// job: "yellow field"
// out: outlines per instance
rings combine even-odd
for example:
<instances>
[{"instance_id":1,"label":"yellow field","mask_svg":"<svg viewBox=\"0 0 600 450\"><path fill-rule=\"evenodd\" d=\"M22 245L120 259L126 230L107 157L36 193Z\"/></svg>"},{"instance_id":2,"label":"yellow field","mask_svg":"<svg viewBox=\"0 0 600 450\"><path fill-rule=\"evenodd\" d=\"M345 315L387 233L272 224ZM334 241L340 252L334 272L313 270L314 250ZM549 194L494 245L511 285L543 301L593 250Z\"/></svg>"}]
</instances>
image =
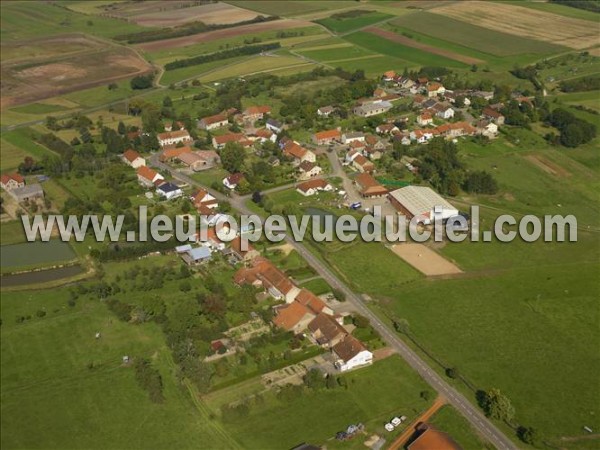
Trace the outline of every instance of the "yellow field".
<instances>
[{"instance_id":1,"label":"yellow field","mask_svg":"<svg viewBox=\"0 0 600 450\"><path fill-rule=\"evenodd\" d=\"M443 15L482 27L506 33L539 40L576 49L583 49L600 44L600 38L597 27L591 26L589 21L558 15L541 11L534 12L530 9L509 4L483 1L470 1L466 2L455 2L429 10L429 12Z\"/></svg>"},{"instance_id":2,"label":"yellow field","mask_svg":"<svg viewBox=\"0 0 600 450\"><path fill-rule=\"evenodd\" d=\"M254 74L264 72L272 72L291 67L298 68L305 66L311 68L316 65L306 62L298 58L290 56L260 56L237 63L209 73L198 78L202 82L209 82L234 77Z\"/></svg>"}]
</instances>

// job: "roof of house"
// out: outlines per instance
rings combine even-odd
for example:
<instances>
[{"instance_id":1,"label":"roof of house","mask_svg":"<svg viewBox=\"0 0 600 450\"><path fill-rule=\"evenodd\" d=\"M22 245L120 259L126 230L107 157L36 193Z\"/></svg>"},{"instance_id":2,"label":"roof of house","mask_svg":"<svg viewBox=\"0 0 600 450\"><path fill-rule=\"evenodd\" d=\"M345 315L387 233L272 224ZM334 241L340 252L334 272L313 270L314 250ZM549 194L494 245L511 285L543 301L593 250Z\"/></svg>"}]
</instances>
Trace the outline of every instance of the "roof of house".
<instances>
[{"instance_id":1,"label":"roof of house","mask_svg":"<svg viewBox=\"0 0 600 450\"><path fill-rule=\"evenodd\" d=\"M393 191L390 194L393 198L404 206L409 212L415 216L424 215L429 215L431 211L434 207L439 206L449 209L456 210L456 208L442 197L430 188L425 186L407 186Z\"/></svg>"},{"instance_id":2,"label":"roof of house","mask_svg":"<svg viewBox=\"0 0 600 450\"><path fill-rule=\"evenodd\" d=\"M406 448L409 450L429 450L433 449L438 450L461 450L461 448L447 433L439 431L427 423L425 430Z\"/></svg>"},{"instance_id":3,"label":"roof of house","mask_svg":"<svg viewBox=\"0 0 600 450\"><path fill-rule=\"evenodd\" d=\"M198 153L192 152L185 152L177 156L177 159L183 163L187 165L191 165L197 162L203 162L206 160L197 154Z\"/></svg>"},{"instance_id":4,"label":"roof of house","mask_svg":"<svg viewBox=\"0 0 600 450\"><path fill-rule=\"evenodd\" d=\"M228 121L228 117L226 115L222 114L218 114L216 115L210 116L202 118L201 120L204 124L208 125L225 121Z\"/></svg>"},{"instance_id":5,"label":"roof of house","mask_svg":"<svg viewBox=\"0 0 600 450\"><path fill-rule=\"evenodd\" d=\"M248 115L263 114L269 113L271 111L271 107L266 105L262 105L260 106L251 106L245 109L244 111L244 115Z\"/></svg>"},{"instance_id":6,"label":"roof of house","mask_svg":"<svg viewBox=\"0 0 600 450\"><path fill-rule=\"evenodd\" d=\"M383 131L390 131L394 129L395 128L397 128L395 124L391 123L387 123L385 124L381 124L376 127L376 129Z\"/></svg>"},{"instance_id":7,"label":"roof of house","mask_svg":"<svg viewBox=\"0 0 600 450\"><path fill-rule=\"evenodd\" d=\"M298 166L300 170L304 172L308 172L312 170L313 168L318 167L316 163L305 160Z\"/></svg>"},{"instance_id":8,"label":"roof of house","mask_svg":"<svg viewBox=\"0 0 600 450\"><path fill-rule=\"evenodd\" d=\"M273 136L274 133L270 130L266 128L260 128L262 129L257 129L254 134L258 137L269 139Z\"/></svg>"},{"instance_id":9,"label":"roof of house","mask_svg":"<svg viewBox=\"0 0 600 450\"><path fill-rule=\"evenodd\" d=\"M186 130L177 130L175 131L159 133L157 137L158 137L159 140L174 139L185 137L190 137L189 132Z\"/></svg>"},{"instance_id":10,"label":"roof of house","mask_svg":"<svg viewBox=\"0 0 600 450\"><path fill-rule=\"evenodd\" d=\"M245 139L245 136L241 133L229 133L222 135L218 136L214 136L213 138L217 144L225 144L229 142L239 142Z\"/></svg>"},{"instance_id":11,"label":"roof of house","mask_svg":"<svg viewBox=\"0 0 600 450\"><path fill-rule=\"evenodd\" d=\"M168 193L173 192L180 190L180 187L170 182L165 182L160 185L157 189L164 193Z\"/></svg>"},{"instance_id":12,"label":"roof of house","mask_svg":"<svg viewBox=\"0 0 600 450\"><path fill-rule=\"evenodd\" d=\"M220 159L218 153L213 150L198 150L194 152L194 153L201 157L203 160L208 161L219 161Z\"/></svg>"},{"instance_id":13,"label":"roof of house","mask_svg":"<svg viewBox=\"0 0 600 450\"><path fill-rule=\"evenodd\" d=\"M236 185L240 183L245 177L243 173L239 172L227 176L229 177L226 178L230 185Z\"/></svg>"},{"instance_id":14,"label":"roof of house","mask_svg":"<svg viewBox=\"0 0 600 450\"><path fill-rule=\"evenodd\" d=\"M373 165L367 158L360 154L354 158L354 162L362 167L364 167L370 164L371 165Z\"/></svg>"},{"instance_id":15,"label":"roof of house","mask_svg":"<svg viewBox=\"0 0 600 450\"><path fill-rule=\"evenodd\" d=\"M188 146L184 146L182 147L178 147L164 150L160 155L159 158L162 161L171 160L169 159L177 158L184 153L189 153L193 150Z\"/></svg>"},{"instance_id":16,"label":"roof of house","mask_svg":"<svg viewBox=\"0 0 600 450\"><path fill-rule=\"evenodd\" d=\"M366 103L356 108L360 109L365 112L368 112L377 110L381 108L388 109L393 107L393 106L390 102L386 101L380 101L376 102L372 102Z\"/></svg>"},{"instance_id":17,"label":"roof of house","mask_svg":"<svg viewBox=\"0 0 600 450\"><path fill-rule=\"evenodd\" d=\"M361 173L356 176L354 180L359 186L362 194L372 194L370 195L380 194L382 195L388 192L387 189L378 182L377 182L373 176L367 173Z\"/></svg>"},{"instance_id":18,"label":"roof of house","mask_svg":"<svg viewBox=\"0 0 600 450\"><path fill-rule=\"evenodd\" d=\"M255 250L253 246L248 241L247 244L247 250L242 250L242 237L240 236L236 236L231 242L231 249L237 254L243 257L245 255L249 252Z\"/></svg>"},{"instance_id":19,"label":"roof of house","mask_svg":"<svg viewBox=\"0 0 600 450\"><path fill-rule=\"evenodd\" d=\"M432 118L432 117L431 113L428 112L424 112L419 116L421 120L431 120Z\"/></svg>"},{"instance_id":20,"label":"roof of house","mask_svg":"<svg viewBox=\"0 0 600 450\"><path fill-rule=\"evenodd\" d=\"M314 313L305 306L295 301L278 309L277 310L277 314L272 321L275 325L288 331L292 329L307 315L314 317Z\"/></svg>"},{"instance_id":21,"label":"roof of house","mask_svg":"<svg viewBox=\"0 0 600 450\"><path fill-rule=\"evenodd\" d=\"M308 329L313 333L320 331L321 336L316 338L319 344L326 344L332 341L339 336L348 334L346 330L331 316L323 313L319 313L308 325Z\"/></svg>"},{"instance_id":22,"label":"roof of house","mask_svg":"<svg viewBox=\"0 0 600 450\"><path fill-rule=\"evenodd\" d=\"M24 177L17 173L5 173L7 174L2 174L1 179L2 184L5 184L12 180L16 181L18 183L24 183L25 181Z\"/></svg>"},{"instance_id":23,"label":"roof of house","mask_svg":"<svg viewBox=\"0 0 600 450\"><path fill-rule=\"evenodd\" d=\"M273 287L283 294L286 294L295 287L291 280L280 270L276 267L268 260L262 257L256 257L252 262L252 267L240 269L234 276L234 281L238 284L242 284L247 283L252 284L258 281L259 282L268 287Z\"/></svg>"},{"instance_id":24,"label":"roof of house","mask_svg":"<svg viewBox=\"0 0 600 450\"><path fill-rule=\"evenodd\" d=\"M342 360L345 362L347 362L353 358L361 352L367 350L365 346L357 339L351 335L347 335L343 340L336 344L333 348L334 353Z\"/></svg>"},{"instance_id":25,"label":"roof of house","mask_svg":"<svg viewBox=\"0 0 600 450\"><path fill-rule=\"evenodd\" d=\"M282 128L283 124L279 121L275 119L271 118L270 118L265 122L268 124L273 126L277 128Z\"/></svg>"},{"instance_id":26,"label":"roof of house","mask_svg":"<svg viewBox=\"0 0 600 450\"><path fill-rule=\"evenodd\" d=\"M387 78L392 78L396 76L396 75L395 71L391 70L389 71L385 71L383 75Z\"/></svg>"},{"instance_id":27,"label":"roof of house","mask_svg":"<svg viewBox=\"0 0 600 450\"><path fill-rule=\"evenodd\" d=\"M340 138L342 136L341 135L340 131L336 129L331 129L333 130L328 130L317 132L314 135L317 140L332 139Z\"/></svg>"},{"instance_id":28,"label":"roof of house","mask_svg":"<svg viewBox=\"0 0 600 450\"><path fill-rule=\"evenodd\" d=\"M285 145L283 150L284 154L289 155L295 158L300 159L304 157L307 153L309 151L298 144L292 141L293 142L289 142Z\"/></svg>"},{"instance_id":29,"label":"roof of house","mask_svg":"<svg viewBox=\"0 0 600 450\"><path fill-rule=\"evenodd\" d=\"M346 139L353 139L360 138L364 138L364 133L360 132L347 132L343 134Z\"/></svg>"},{"instance_id":30,"label":"roof of house","mask_svg":"<svg viewBox=\"0 0 600 450\"><path fill-rule=\"evenodd\" d=\"M312 310L316 314L321 313L327 306L323 300L322 300L309 290L305 289L301 289L295 300Z\"/></svg>"},{"instance_id":31,"label":"roof of house","mask_svg":"<svg viewBox=\"0 0 600 450\"><path fill-rule=\"evenodd\" d=\"M298 189L304 192L307 192L311 189L323 189L329 184L323 179L313 179L308 181L301 183L297 185L297 189Z\"/></svg>"},{"instance_id":32,"label":"roof of house","mask_svg":"<svg viewBox=\"0 0 600 450\"><path fill-rule=\"evenodd\" d=\"M138 177L141 177L146 179L151 182L155 179L156 176L161 174L159 174L154 170L146 166L142 166L137 169L137 173Z\"/></svg>"},{"instance_id":33,"label":"roof of house","mask_svg":"<svg viewBox=\"0 0 600 450\"><path fill-rule=\"evenodd\" d=\"M191 258L195 261L201 260L204 259L211 257L211 252L209 248L202 246L191 249L187 252Z\"/></svg>"},{"instance_id":34,"label":"roof of house","mask_svg":"<svg viewBox=\"0 0 600 450\"><path fill-rule=\"evenodd\" d=\"M500 112L488 106L482 110L482 114L485 116L493 118L498 118L504 116Z\"/></svg>"},{"instance_id":35,"label":"roof of house","mask_svg":"<svg viewBox=\"0 0 600 450\"><path fill-rule=\"evenodd\" d=\"M135 161L137 158L141 158L141 155L136 151L132 149L128 149L123 153L123 157L128 161L131 163Z\"/></svg>"},{"instance_id":36,"label":"roof of house","mask_svg":"<svg viewBox=\"0 0 600 450\"><path fill-rule=\"evenodd\" d=\"M436 91L443 87L440 83L434 82L430 82L427 87L428 91Z\"/></svg>"}]
</instances>

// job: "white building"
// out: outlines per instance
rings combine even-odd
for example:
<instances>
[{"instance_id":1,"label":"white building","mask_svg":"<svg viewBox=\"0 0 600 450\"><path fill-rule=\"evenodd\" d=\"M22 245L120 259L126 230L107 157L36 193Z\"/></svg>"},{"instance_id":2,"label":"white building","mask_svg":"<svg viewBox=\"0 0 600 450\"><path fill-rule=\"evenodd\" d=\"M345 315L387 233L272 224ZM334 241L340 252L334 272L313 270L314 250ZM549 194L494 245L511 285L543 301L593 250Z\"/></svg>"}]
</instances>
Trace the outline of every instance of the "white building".
<instances>
[{"instance_id":1,"label":"white building","mask_svg":"<svg viewBox=\"0 0 600 450\"><path fill-rule=\"evenodd\" d=\"M357 106L353 108L353 114L363 117L370 117L376 115L382 114L390 110L393 106L390 102L383 100L377 100L370 102Z\"/></svg>"},{"instance_id":2,"label":"white building","mask_svg":"<svg viewBox=\"0 0 600 450\"><path fill-rule=\"evenodd\" d=\"M138 168L146 165L145 159L137 152L131 149L127 149L123 154L121 158L127 164L133 168L137 169Z\"/></svg>"},{"instance_id":3,"label":"white building","mask_svg":"<svg viewBox=\"0 0 600 450\"><path fill-rule=\"evenodd\" d=\"M351 335L347 335L344 339L333 347L333 352L336 357L335 366L337 369L343 372L351 370L360 367L372 364L373 360L373 354L357 339Z\"/></svg>"},{"instance_id":4,"label":"white building","mask_svg":"<svg viewBox=\"0 0 600 450\"><path fill-rule=\"evenodd\" d=\"M178 131L173 131L161 133L158 134L158 140L161 147L173 145L176 145L180 143L187 143L192 141L192 138L187 130L176 130Z\"/></svg>"},{"instance_id":5,"label":"white building","mask_svg":"<svg viewBox=\"0 0 600 450\"><path fill-rule=\"evenodd\" d=\"M425 186L407 186L391 192L389 195L390 202L398 211L407 216L409 220L416 216L424 225L431 224L436 214L442 221L459 215L459 210L430 188Z\"/></svg>"},{"instance_id":6,"label":"white building","mask_svg":"<svg viewBox=\"0 0 600 450\"><path fill-rule=\"evenodd\" d=\"M344 133L342 136L342 143L346 145L356 141L360 142L364 142L365 140L365 136L363 133L359 132L347 132L349 133Z\"/></svg>"},{"instance_id":7,"label":"white building","mask_svg":"<svg viewBox=\"0 0 600 450\"><path fill-rule=\"evenodd\" d=\"M165 199L169 200L183 196L183 190L178 186L174 184L169 182L165 182L159 186L156 190L157 194Z\"/></svg>"}]
</instances>

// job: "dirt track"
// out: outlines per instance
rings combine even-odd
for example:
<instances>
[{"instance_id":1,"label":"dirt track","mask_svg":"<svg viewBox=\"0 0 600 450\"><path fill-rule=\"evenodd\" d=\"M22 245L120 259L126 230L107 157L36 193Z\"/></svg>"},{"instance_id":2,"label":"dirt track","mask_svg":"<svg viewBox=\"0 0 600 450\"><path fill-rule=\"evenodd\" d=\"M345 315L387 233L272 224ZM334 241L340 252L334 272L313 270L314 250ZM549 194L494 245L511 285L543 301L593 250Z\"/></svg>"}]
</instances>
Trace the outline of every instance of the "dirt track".
<instances>
[{"instance_id":1,"label":"dirt track","mask_svg":"<svg viewBox=\"0 0 600 450\"><path fill-rule=\"evenodd\" d=\"M543 157L539 155L528 155L523 157L524 158L548 174L560 177L564 177L572 175L568 171L554 163Z\"/></svg>"},{"instance_id":2,"label":"dirt track","mask_svg":"<svg viewBox=\"0 0 600 450\"><path fill-rule=\"evenodd\" d=\"M148 52L152 52L166 49L182 47L205 42L209 42L220 39L241 36L246 34L277 30L283 30L314 25L309 22L298 20L285 19L248 25L203 33L177 38L168 39L140 44L136 45L136 48Z\"/></svg>"},{"instance_id":3,"label":"dirt track","mask_svg":"<svg viewBox=\"0 0 600 450\"><path fill-rule=\"evenodd\" d=\"M424 274L428 276L453 275L463 273L457 266L423 244L411 243L405 243L392 246L392 251L416 269Z\"/></svg>"},{"instance_id":4,"label":"dirt track","mask_svg":"<svg viewBox=\"0 0 600 450\"><path fill-rule=\"evenodd\" d=\"M410 47L419 49L429 53L441 56L467 64L478 64L485 63L485 61L475 58L470 57L450 51L426 45L404 36L397 34L393 32L376 27L369 27L364 29L364 31L371 33L397 43Z\"/></svg>"}]
</instances>

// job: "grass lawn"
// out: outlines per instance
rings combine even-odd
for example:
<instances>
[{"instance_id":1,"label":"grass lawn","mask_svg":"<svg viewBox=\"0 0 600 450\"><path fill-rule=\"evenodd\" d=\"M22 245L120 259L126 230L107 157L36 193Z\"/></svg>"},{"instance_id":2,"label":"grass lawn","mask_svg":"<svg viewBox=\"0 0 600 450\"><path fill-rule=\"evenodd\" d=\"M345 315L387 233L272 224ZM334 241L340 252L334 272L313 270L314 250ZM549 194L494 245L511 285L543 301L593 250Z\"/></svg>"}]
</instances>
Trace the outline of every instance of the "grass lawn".
<instances>
[{"instance_id":1,"label":"grass lawn","mask_svg":"<svg viewBox=\"0 0 600 450\"><path fill-rule=\"evenodd\" d=\"M345 47L327 48L320 50L318 49L300 52L303 56L320 61L333 61L345 59L366 57L375 55L377 54L358 47L350 45Z\"/></svg>"},{"instance_id":2,"label":"grass lawn","mask_svg":"<svg viewBox=\"0 0 600 450\"><path fill-rule=\"evenodd\" d=\"M481 439L477 432L473 430L470 424L451 406L445 405L427 422L431 424L438 430L446 432L464 449L493 449L493 446Z\"/></svg>"},{"instance_id":3,"label":"grass lawn","mask_svg":"<svg viewBox=\"0 0 600 450\"><path fill-rule=\"evenodd\" d=\"M230 174L224 169L220 168L214 168L207 170L203 171L192 174L191 177L196 181L209 188L214 182L219 183L219 185L222 185L222 180Z\"/></svg>"},{"instance_id":4,"label":"grass lawn","mask_svg":"<svg viewBox=\"0 0 600 450\"><path fill-rule=\"evenodd\" d=\"M290 56L255 56L253 57L244 59L236 63L224 65L222 60L221 63L222 69L213 71L204 75L197 77L203 82L207 82L240 76L263 72L268 72L275 71L279 69L285 69L291 66L308 67L313 68L314 64L308 63L302 59Z\"/></svg>"},{"instance_id":5,"label":"grass lawn","mask_svg":"<svg viewBox=\"0 0 600 450\"><path fill-rule=\"evenodd\" d=\"M26 238L23 229L22 224L20 220L12 220L14 221L2 222L0 229L0 241L1 245L17 244L18 243L26 242Z\"/></svg>"},{"instance_id":6,"label":"grass lawn","mask_svg":"<svg viewBox=\"0 0 600 450\"><path fill-rule=\"evenodd\" d=\"M368 12L368 13L349 18L344 18L330 17L315 21L318 23L337 33L345 33L371 25L395 17L391 15L378 12Z\"/></svg>"},{"instance_id":7,"label":"grass lawn","mask_svg":"<svg viewBox=\"0 0 600 450\"><path fill-rule=\"evenodd\" d=\"M228 2L229 3L247 9L253 10L264 14L284 16L292 16L322 11L340 9L355 6L356 2L348 1L327 0L323 1L310 1L280 0L276 1L266 0L233 0Z\"/></svg>"},{"instance_id":8,"label":"grass lawn","mask_svg":"<svg viewBox=\"0 0 600 450\"><path fill-rule=\"evenodd\" d=\"M65 111L69 109L60 105L47 104L41 103L33 103L26 105L12 108L13 111L20 113L41 115L42 114L50 114Z\"/></svg>"},{"instance_id":9,"label":"grass lawn","mask_svg":"<svg viewBox=\"0 0 600 450\"><path fill-rule=\"evenodd\" d=\"M385 422L395 415L404 414L412 420L430 404L419 397L420 392L427 389L427 385L398 356L392 356L373 365L344 375L348 388L339 387L334 389L315 392L307 391L293 399L279 400L272 391L263 394L264 403L256 405L251 401L250 415L238 421L223 424L227 431L250 448L270 449L275 448L290 448L303 442L323 444L349 425L361 422L365 424L368 434L373 432L384 433L383 426ZM356 440L357 444L365 439L361 435Z\"/></svg>"},{"instance_id":10,"label":"grass lawn","mask_svg":"<svg viewBox=\"0 0 600 450\"><path fill-rule=\"evenodd\" d=\"M332 292L332 288L324 279L320 278L315 278L317 279L312 279L308 281L299 284L301 287L307 289L312 292L316 295L321 295Z\"/></svg>"},{"instance_id":11,"label":"grass lawn","mask_svg":"<svg viewBox=\"0 0 600 450\"><path fill-rule=\"evenodd\" d=\"M179 387L174 376L174 367L164 343L162 332L155 324L131 325L118 321L100 301L79 300L74 307L67 306L68 292L66 288L36 292L35 296L29 291L3 293L1 307L3 323L1 330L2 363L1 380L2 392L1 439L3 448L163 448L174 446L181 448L198 448L203 446L215 448L232 447L231 441L225 439L203 409L197 409L186 391ZM136 382L132 368L121 365L122 356L148 357L161 373L166 401L162 404L154 404ZM20 325L14 321L16 316L33 316ZM36 317L37 310L44 310L48 313L42 318ZM94 339L94 332L102 332L101 340Z\"/></svg>"},{"instance_id":12,"label":"grass lawn","mask_svg":"<svg viewBox=\"0 0 600 450\"><path fill-rule=\"evenodd\" d=\"M34 142L31 136L33 131L29 128L21 128L16 130L2 133L2 153L0 159L3 171L9 168L16 168L25 156L31 156L36 160L41 160L44 156L51 155L55 155L55 153L48 149Z\"/></svg>"}]
</instances>

